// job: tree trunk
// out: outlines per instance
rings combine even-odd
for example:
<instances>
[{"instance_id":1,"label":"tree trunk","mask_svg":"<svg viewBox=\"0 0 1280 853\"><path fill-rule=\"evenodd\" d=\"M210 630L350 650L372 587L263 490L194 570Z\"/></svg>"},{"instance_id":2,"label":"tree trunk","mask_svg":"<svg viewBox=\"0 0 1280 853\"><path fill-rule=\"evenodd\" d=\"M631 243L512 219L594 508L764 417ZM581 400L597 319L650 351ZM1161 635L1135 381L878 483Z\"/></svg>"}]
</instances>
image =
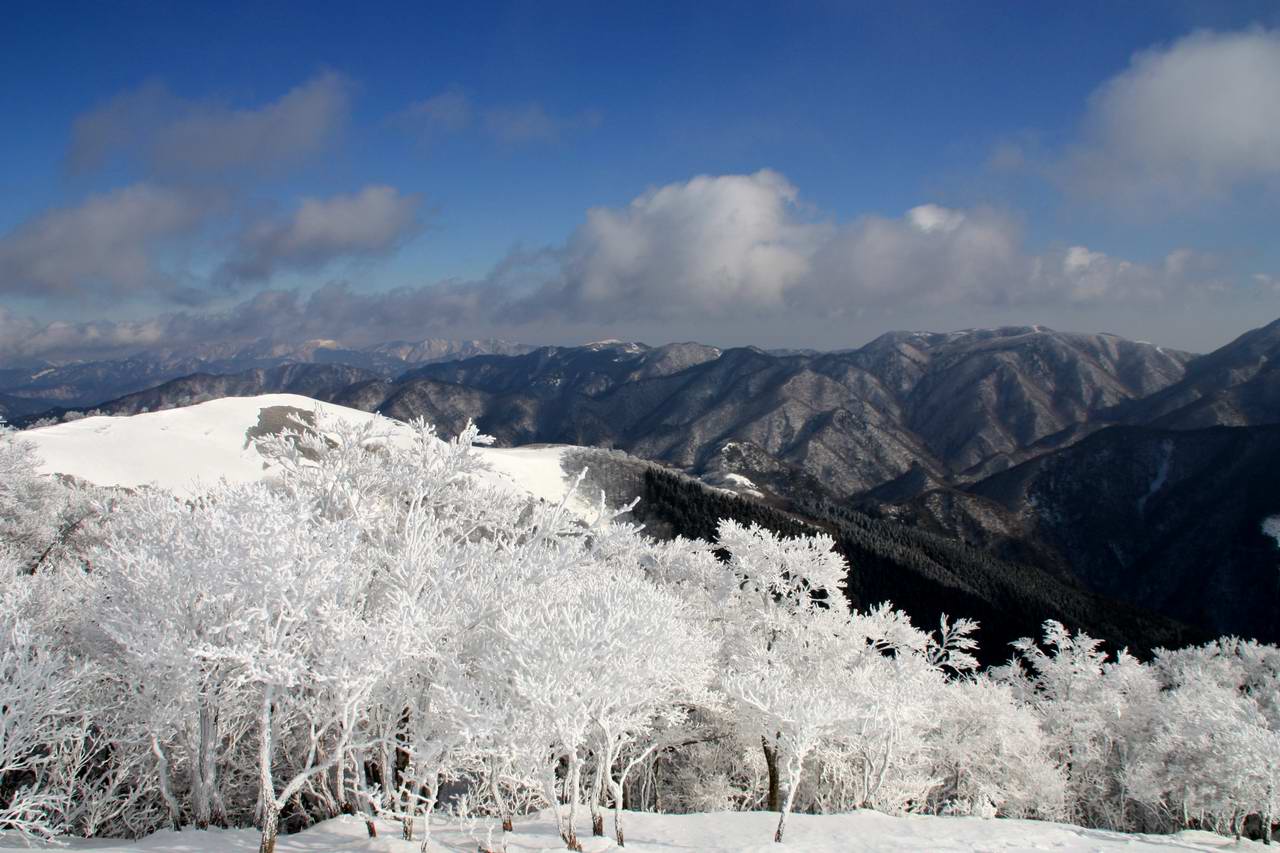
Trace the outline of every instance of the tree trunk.
<instances>
[{"instance_id":1,"label":"tree trunk","mask_svg":"<svg viewBox=\"0 0 1280 853\"><path fill-rule=\"evenodd\" d=\"M610 780L610 787L614 808L614 830L615 840L619 848L625 847L624 835L622 825L623 797L623 784Z\"/></svg>"},{"instance_id":2,"label":"tree trunk","mask_svg":"<svg viewBox=\"0 0 1280 853\"><path fill-rule=\"evenodd\" d=\"M151 738L151 750L157 761L158 766L157 771L161 796L165 803L171 825L174 831L181 831L181 808L172 791L168 758L160 745L157 737L153 734Z\"/></svg>"},{"instance_id":3,"label":"tree trunk","mask_svg":"<svg viewBox=\"0 0 1280 853\"><path fill-rule=\"evenodd\" d=\"M426 853L431 837L431 820L438 797L441 781L441 773L438 769L430 774L431 784L425 787L427 791L426 804L423 810L424 831L421 849L422 853Z\"/></svg>"},{"instance_id":4,"label":"tree trunk","mask_svg":"<svg viewBox=\"0 0 1280 853\"><path fill-rule=\"evenodd\" d=\"M555 817L557 829L568 850L581 851L582 847L576 836L576 831L573 822L576 816L572 804L576 799L576 794L572 799L567 820L561 805L561 797L557 791L556 769L557 764L548 765L543 772L543 782L544 794L553 811ZM565 775L572 776L572 770Z\"/></svg>"},{"instance_id":5,"label":"tree trunk","mask_svg":"<svg viewBox=\"0 0 1280 853\"><path fill-rule=\"evenodd\" d=\"M274 853L279 821L279 805L276 799L271 769L272 741L272 708L273 690L269 687L264 690L260 718L259 768L260 780L260 794L262 806L262 833L259 853Z\"/></svg>"},{"instance_id":6,"label":"tree trunk","mask_svg":"<svg viewBox=\"0 0 1280 853\"><path fill-rule=\"evenodd\" d=\"M779 811L781 806L780 785L780 779L778 763L778 754L776 741L772 746L766 737L762 736L761 740L768 774L768 794L767 811Z\"/></svg>"},{"instance_id":7,"label":"tree trunk","mask_svg":"<svg viewBox=\"0 0 1280 853\"><path fill-rule=\"evenodd\" d=\"M566 781L566 790L568 802L567 828L568 832L567 837L564 839L569 850L582 852L582 845L576 835L576 819L581 772L581 762L575 751L569 758L569 770Z\"/></svg>"},{"instance_id":8,"label":"tree trunk","mask_svg":"<svg viewBox=\"0 0 1280 853\"><path fill-rule=\"evenodd\" d=\"M799 780L803 767L802 756L793 756L788 759L788 792L782 808L774 839L775 843L781 843L783 839L786 821L793 806Z\"/></svg>"},{"instance_id":9,"label":"tree trunk","mask_svg":"<svg viewBox=\"0 0 1280 853\"><path fill-rule=\"evenodd\" d=\"M781 843L783 839L786 821L792 807L794 798L794 786L792 786L787 795L784 805L780 811L780 815L776 830L774 839L775 843Z\"/></svg>"},{"instance_id":10,"label":"tree trunk","mask_svg":"<svg viewBox=\"0 0 1280 853\"><path fill-rule=\"evenodd\" d=\"M216 721L212 712L205 701L201 701L198 714L197 752L191 767L193 822L198 829L207 830L214 819L213 809L214 783L211 772L214 765L213 742L216 731Z\"/></svg>"},{"instance_id":11,"label":"tree trunk","mask_svg":"<svg viewBox=\"0 0 1280 853\"><path fill-rule=\"evenodd\" d=\"M498 763L496 759L491 759L489 770L489 781L490 793L495 805L495 809L500 817L503 835L502 845L504 850L506 845L505 835L513 830L513 823L511 813L501 789Z\"/></svg>"},{"instance_id":12,"label":"tree trunk","mask_svg":"<svg viewBox=\"0 0 1280 853\"><path fill-rule=\"evenodd\" d=\"M604 793L604 775L610 769L602 766L603 762L598 759L596 765L590 793L590 808L592 819L592 833L594 837L604 837L604 816L601 803Z\"/></svg>"},{"instance_id":13,"label":"tree trunk","mask_svg":"<svg viewBox=\"0 0 1280 853\"><path fill-rule=\"evenodd\" d=\"M262 831L259 853L274 853L278 834L279 816L279 810L273 797L265 801L264 808Z\"/></svg>"},{"instance_id":14,"label":"tree trunk","mask_svg":"<svg viewBox=\"0 0 1280 853\"><path fill-rule=\"evenodd\" d=\"M353 760L356 772L355 785L360 794L361 803L360 808L365 816L366 829L369 838L377 838L377 830L374 822L375 810L372 801L368 796L368 783L365 756L361 753L355 755Z\"/></svg>"}]
</instances>

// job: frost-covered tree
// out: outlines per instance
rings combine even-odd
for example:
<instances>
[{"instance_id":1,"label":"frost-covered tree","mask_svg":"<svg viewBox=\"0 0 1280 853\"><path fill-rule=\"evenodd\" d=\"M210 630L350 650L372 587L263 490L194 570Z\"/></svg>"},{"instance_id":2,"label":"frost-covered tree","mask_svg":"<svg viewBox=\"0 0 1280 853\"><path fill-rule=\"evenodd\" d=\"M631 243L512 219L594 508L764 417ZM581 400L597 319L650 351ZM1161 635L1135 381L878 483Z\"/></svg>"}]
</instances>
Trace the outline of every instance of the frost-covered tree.
<instances>
[{"instance_id":1,"label":"frost-covered tree","mask_svg":"<svg viewBox=\"0 0 1280 853\"><path fill-rule=\"evenodd\" d=\"M0 829L16 832L27 838L50 838L65 829L65 815L70 803L53 782L53 765L60 753L83 732L83 719L78 710L78 701L92 673L66 656L33 631L25 616L24 585L12 558L0 556L0 746Z\"/></svg>"},{"instance_id":2,"label":"frost-covered tree","mask_svg":"<svg viewBox=\"0 0 1280 853\"><path fill-rule=\"evenodd\" d=\"M1159 760L1153 745L1155 723L1161 712L1160 687L1151 669L1123 651L1110 662L1099 641L1082 633L1071 634L1062 624L1051 620L1044 624L1043 648L1028 638L1014 643L1018 657L998 675L1015 689L1015 695L1036 710L1048 739L1050 756L1066 772L1068 815L1075 822L1120 829L1129 826L1134 808L1154 809L1149 778Z\"/></svg>"},{"instance_id":3,"label":"frost-covered tree","mask_svg":"<svg viewBox=\"0 0 1280 853\"><path fill-rule=\"evenodd\" d=\"M876 800L900 765L893 762L907 750L919 749L932 698L945 687L945 670L971 670L974 622L944 623L937 639L911 626L907 616L887 605L853 613L841 593L848 568L825 536L784 539L759 528L746 528L727 522L720 526L719 545L729 551L729 568L737 583L727 601L722 688L742 722L762 739L770 780L770 805L781 811L774 841L783 841L786 821L795 804L806 765L815 754L825 750L828 765L861 774L857 806ZM785 786L786 796L779 803L777 794Z\"/></svg>"},{"instance_id":4,"label":"frost-covered tree","mask_svg":"<svg viewBox=\"0 0 1280 853\"><path fill-rule=\"evenodd\" d=\"M1265 842L1270 843L1271 826L1280 807L1280 775L1274 758L1280 739L1280 651L1276 647L1236 638L1224 638L1201 647L1158 652L1154 667L1167 691L1167 708L1158 721L1156 744L1162 760L1159 776L1167 798L1176 809L1180 826L1194 821L1239 835L1246 815L1258 814Z\"/></svg>"},{"instance_id":5,"label":"frost-covered tree","mask_svg":"<svg viewBox=\"0 0 1280 853\"><path fill-rule=\"evenodd\" d=\"M227 716L249 716L255 721L264 853L273 847L279 811L309 779L344 759L366 698L382 677L390 660L380 642L387 632L377 630L365 609L371 566L363 557L355 524L312 518L313 509L289 496L275 495L262 485L217 487L190 506L163 495L144 496L111 530L111 537L95 565L102 628L147 687L172 697L172 707L185 709L181 732L173 732L174 714L155 714L152 748L162 766L170 765L164 745L184 738L196 746L189 758L194 821L204 827L218 815L217 770ZM279 761L281 730L303 734L291 747L302 751ZM282 763L287 769L282 784L275 784Z\"/></svg>"},{"instance_id":6,"label":"frost-covered tree","mask_svg":"<svg viewBox=\"0 0 1280 853\"><path fill-rule=\"evenodd\" d=\"M523 813L550 806L568 847L581 848L574 822L585 801L599 834L612 804L616 844L624 845L624 809L776 808L780 841L790 814L854 809L1051 818L1122 829L1158 830L1190 825L1238 833L1257 816L1265 839L1279 803L1280 649L1230 637L1199 648L1159 652L1151 665L1048 622L1042 641L1021 640L1008 667L975 673L973 622L945 620L930 634L889 604L854 612L841 592L848 568L824 535L783 538L761 528L723 522L716 542L654 541L604 507L590 519L500 486L472 448L485 440L472 426L446 443L426 423L348 422L319 409L260 442L271 471L262 484L213 486L191 501L150 489L109 497L41 476L30 447L6 434L0 443L0 828L27 835L141 835L161 827L258 824L268 852L282 824L302 825L358 808L372 835L383 817L428 848L433 812L447 810L491 850Z\"/></svg>"},{"instance_id":7,"label":"frost-covered tree","mask_svg":"<svg viewBox=\"0 0 1280 853\"><path fill-rule=\"evenodd\" d=\"M1010 687L982 675L955 681L948 686L938 705L935 726L929 734L931 776L938 781L929 796L932 810L939 813L1059 819L1064 806L1065 781L1059 768L1050 760L1048 744L1039 720L1029 706L1016 700Z\"/></svg>"},{"instance_id":8,"label":"frost-covered tree","mask_svg":"<svg viewBox=\"0 0 1280 853\"><path fill-rule=\"evenodd\" d=\"M718 529L717 545L729 553L726 581L710 588L722 598L713 605L721 612L718 621L722 644L722 669L732 672L734 659L744 661L743 669L761 678L766 661L782 659L769 651L786 636L804 633L810 620L828 612L838 618L849 611L842 592L848 567L834 549L834 542L825 535L786 539L756 525L745 527L733 521L722 521ZM771 810L782 810L779 743L781 731L761 731L761 742L769 775L768 805Z\"/></svg>"},{"instance_id":9,"label":"frost-covered tree","mask_svg":"<svg viewBox=\"0 0 1280 853\"><path fill-rule=\"evenodd\" d=\"M581 849L574 828L583 768L588 752L594 750L596 767L615 802L615 835L622 844L621 801L627 766L614 770L622 749L645 735L655 717L680 703L702 700L711 676L711 643L680 600L628 566L591 561L553 572L528 588L529 593L506 603L495 626L494 657L488 663L492 677L509 681L508 702L544 736L542 779L546 797L555 809L561 832L571 849ZM556 771L563 763L567 810L558 808Z\"/></svg>"},{"instance_id":10,"label":"frost-covered tree","mask_svg":"<svg viewBox=\"0 0 1280 853\"><path fill-rule=\"evenodd\" d=\"M95 489L70 485L39 473L39 463L34 444L0 420L0 548L10 553L23 571L34 572L58 562L77 559L94 541L95 523L103 508Z\"/></svg>"}]
</instances>

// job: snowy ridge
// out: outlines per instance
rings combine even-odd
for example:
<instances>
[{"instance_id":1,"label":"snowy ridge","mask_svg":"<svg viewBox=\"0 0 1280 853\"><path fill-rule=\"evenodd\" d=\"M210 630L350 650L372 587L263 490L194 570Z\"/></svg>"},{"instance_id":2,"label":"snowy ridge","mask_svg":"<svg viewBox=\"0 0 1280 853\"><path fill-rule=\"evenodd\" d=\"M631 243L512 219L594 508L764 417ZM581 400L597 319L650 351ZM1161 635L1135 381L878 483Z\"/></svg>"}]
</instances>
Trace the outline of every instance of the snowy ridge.
<instances>
[{"instance_id":1,"label":"snowy ridge","mask_svg":"<svg viewBox=\"0 0 1280 853\"><path fill-rule=\"evenodd\" d=\"M648 853L844 853L904 853L927 850L936 853L1000 850L1070 853L1158 853L1162 851L1270 850L1257 842L1240 841L1198 830L1162 836L1115 833L1039 821L966 817L891 816L864 809L850 814L794 816L793 837L786 843L767 842L772 815L766 812L725 812L679 815L629 812L630 831L623 849L609 839L591 837L585 821L581 838L585 853L621 850ZM319 851L348 851L352 853L468 853L484 848L485 833L464 831L454 820L433 819L430 845L400 840L398 825L379 820L379 838L368 839L363 819L341 816L279 839L276 853L315 853ZM65 839L69 851L93 850L99 853L254 853L259 845L258 833L251 829L198 831L190 829L180 832L162 831L136 842ZM540 853L565 850L548 812L518 820L506 843L506 853Z\"/></svg>"},{"instance_id":2,"label":"snowy ridge","mask_svg":"<svg viewBox=\"0 0 1280 853\"><path fill-rule=\"evenodd\" d=\"M317 401L301 395L273 394L253 397L223 398L187 407L121 417L97 416L24 432L23 437L36 445L43 473L68 475L101 486L139 487L149 484L189 498L222 479L235 483L252 482L271 474L249 435L259 424L265 410L280 408L310 413L318 406L331 415L353 423L363 423L377 417L371 413ZM563 471L562 458L570 447L545 445L528 448L475 448L491 469L490 481L556 504L567 494L572 481ZM590 495L574 495L569 507L580 516L594 515L595 505ZM388 420L387 425L409 441L409 433L403 424Z\"/></svg>"}]
</instances>

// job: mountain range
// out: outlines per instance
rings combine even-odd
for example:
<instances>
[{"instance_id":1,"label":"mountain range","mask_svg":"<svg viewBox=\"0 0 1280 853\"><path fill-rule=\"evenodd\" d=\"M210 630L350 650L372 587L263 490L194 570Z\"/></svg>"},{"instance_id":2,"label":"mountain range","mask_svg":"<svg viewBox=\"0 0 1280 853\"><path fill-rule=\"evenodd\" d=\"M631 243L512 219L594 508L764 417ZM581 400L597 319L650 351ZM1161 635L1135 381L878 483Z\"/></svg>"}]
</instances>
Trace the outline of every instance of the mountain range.
<instances>
[{"instance_id":1,"label":"mountain range","mask_svg":"<svg viewBox=\"0 0 1280 853\"><path fill-rule=\"evenodd\" d=\"M428 342L346 350L332 344L208 353L196 370L104 399L104 390L147 382L191 363L192 356L144 354L125 362L65 365L15 383L15 371L0 371L0 403L37 400L34 390L56 388L69 399L114 414L136 414L228 396L293 393L400 419L426 417L448 435L472 419L503 446L556 443L622 450L801 518L833 517L829 507L982 550L1012 573L1030 568L1069 586L1176 620L1199 630L1280 639L1275 612L1280 596L1280 550L1261 530L1265 519L1279 515L1280 427L1279 320L1204 356L1110 335L1065 333L1037 326L939 333L891 332L855 350L819 352L605 341L578 347L528 347L500 342ZM41 415L30 405L8 415L20 423Z\"/></svg>"},{"instance_id":2,"label":"mountain range","mask_svg":"<svg viewBox=\"0 0 1280 853\"><path fill-rule=\"evenodd\" d=\"M0 368L0 417L14 421L52 410L82 410L192 374L223 375L295 364L327 364L359 368L379 377L393 377L415 366L440 360L488 354L517 354L529 351L533 347L499 340L462 340L428 339L417 341L396 341L355 349L331 340L310 340L295 344L263 340L245 344L206 345L177 349L169 348L145 349L123 359L53 363L36 361Z\"/></svg>"}]
</instances>

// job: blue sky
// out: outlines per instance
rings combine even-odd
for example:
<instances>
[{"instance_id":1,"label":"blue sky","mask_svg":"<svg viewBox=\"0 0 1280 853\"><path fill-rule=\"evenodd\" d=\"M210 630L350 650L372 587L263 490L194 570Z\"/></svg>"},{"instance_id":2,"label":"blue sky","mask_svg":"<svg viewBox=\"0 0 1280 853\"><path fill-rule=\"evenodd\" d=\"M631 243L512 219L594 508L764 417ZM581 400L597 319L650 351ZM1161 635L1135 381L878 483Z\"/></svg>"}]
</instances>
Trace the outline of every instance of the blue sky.
<instances>
[{"instance_id":1,"label":"blue sky","mask_svg":"<svg viewBox=\"0 0 1280 853\"><path fill-rule=\"evenodd\" d=\"M33 356L256 335L348 338L501 336L563 344L599 337L836 347L857 345L884 330L1038 322L1079 331L1105 330L1203 350L1280 315L1280 240L1275 240L1280 144L1280 7L1267 3L538 4L31 4L8 10L0 46L0 353Z\"/></svg>"}]
</instances>

